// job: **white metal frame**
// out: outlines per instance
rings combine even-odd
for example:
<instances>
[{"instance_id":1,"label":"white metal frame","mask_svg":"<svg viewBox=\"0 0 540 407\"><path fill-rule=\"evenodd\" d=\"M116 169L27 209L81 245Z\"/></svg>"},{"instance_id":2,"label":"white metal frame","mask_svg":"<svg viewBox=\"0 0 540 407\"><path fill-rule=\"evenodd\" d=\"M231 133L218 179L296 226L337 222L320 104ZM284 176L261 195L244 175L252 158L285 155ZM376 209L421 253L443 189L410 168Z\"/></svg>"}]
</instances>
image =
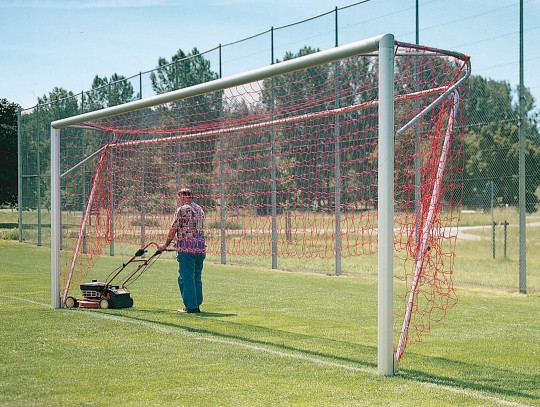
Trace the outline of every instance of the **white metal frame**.
<instances>
[{"instance_id":1,"label":"white metal frame","mask_svg":"<svg viewBox=\"0 0 540 407\"><path fill-rule=\"evenodd\" d=\"M393 340L393 302L394 298L393 283L394 264L393 260L394 190L394 39L393 35L386 35L381 40L379 46L379 116L378 169L378 349L377 367L379 375L391 375L395 374L394 367Z\"/></svg>"},{"instance_id":2,"label":"white metal frame","mask_svg":"<svg viewBox=\"0 0 540 407\"><path fill-rule=\"evenodd\" d=\"M61 232L60 189L61 178L60 169L60 129L94 120L175 101L199 94L220 90L264 79L268 77L286 73L312 66L326 63L360 54L379 51L379 167L378 204L379 208L378 283L378 374L383 375L394 375L393 332L393 227L394 187L393 183L394 163L393 159L394 145L394 35L385 34L313 54L209 82L124 104L51 122L51 298L52 308L62 308L60 292L60 252Z\"/></svg>"}]
</instances>

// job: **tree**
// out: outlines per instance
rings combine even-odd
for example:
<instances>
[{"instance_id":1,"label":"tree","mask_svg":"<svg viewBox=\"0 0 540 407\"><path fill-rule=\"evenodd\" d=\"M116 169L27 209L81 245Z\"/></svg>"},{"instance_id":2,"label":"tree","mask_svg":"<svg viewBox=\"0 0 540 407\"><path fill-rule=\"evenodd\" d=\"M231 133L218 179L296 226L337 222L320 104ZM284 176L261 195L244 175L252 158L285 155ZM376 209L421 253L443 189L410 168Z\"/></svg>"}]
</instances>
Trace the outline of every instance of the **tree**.
<instances>
[{"instance_id":1,"label":"tree","mask_svg":"<svg viewBox=\"0 0 540 407\"><path fill-rule=\"evenodd\" d=\"M183 99L157 108L159 127L180 133L190 133L208 130L220 126L223 113L223 91L216 91ZM157 70L151 73L150 77L154 91L160 94L218 79L219 75L211 70L211 63L200 54L197 48L193 48L189 55L180 49L172 57L170 62L163 57L159 57ZM184 163L175 166L176 175L178 179L182 179L184 183L194 185L208 182L212 174L205 166L205 157L211 156L215 150L215 145L218 140L218 136L211 136L204 139L204 143L200 140L187 140L181 147L178 143L175 147L179 162Z\"/></svg>"},{"instance_id":2,"label":"tree","mask_svg":"<svg viewBox=\"0 0 540 407\"><path fill-rule=\"evenodd\" d=\"M191 54L186 54L180 49L172 56L170 64L165 58L159 57L157 72L150 73L150 78L154 91L159 94L196 85L216 79L220 76L211 70L210 62L200 54L196 47L192 49ZM163 117L163 125L177 128L186 127L207 127L214 123L218 123L222 115L223 103L223 92L213 92L180 100L165 108L167 117ZM168 114L169 110L176 110L182 114Z\"/></svg>"},{"instance_id":3,"label":"tree","mask_svg":"<svg viewBox=\"0 0 540 407\"><path fill-rule=\"evenodd\" d=\"M185 54L180 48L173 56L170 63L163 57L159 57L157 72L152 72L150 77L154 91L158 94L169 92L181 88L185 88L217 79L219 75L211 70L211 64L199 52L196 47L189 54ZM184 127L192 127L202 126L206 127L213 123L218 123L222 113L223 104L222 92L213 92L180 100L165 108L165 110L176 109L182 113L174 116L167 113L168 118L163 117L163 126Z\"/></svg>"},{"instance_id":4,"label":"tree","mask_svg":"<svg viewBox=\"0 0 540 407\"><path fill-rule=\"evenodd\" d=\"M52 120L68 117L80 113L76 98L73 92L61 88L55 87L48 95L44 95L40 99L38 96L38 103L41 107L41 112L46 112L50 115Z\"/></svg>"},{"instance_id":5,"label":"tree","mask_svg":"<svg viewBox=\"0 0 540 407\"><path fill-rule=\"evenodd\" d=\"M471 83L468 132L465 141L466 156L464 204L474 206L488 206L490 202L491 187L493 182L496 205L518 205L519 148L518 105L513 101L514 94L508 82L487 79L477 76L472 76ZM527 113L523 122L526 141L525 145L526 185L526 207L529 212L534 211L538 198L535 193L540 183L540 137L535 119L534 99L526 88L525 95L525 109Z\"/></svg>"},{"instance_id":6,"label":"tree","mask_svg":"<svg viewBox=\"0 0 540 407\"><path fill-rule=\"evenodd\" d=\"M41 207L50 207L50 123L55 120L73 116L81 113L77 100L73 92L60 88L56 87L48 94L38 99L38 106L29 114L24 116L21 136L25 153L25 161L35 166L31 173L23 175L40 175L37 179L40 183L40 203ZM28 184L29 189L24 195L26 201L25 206L29 208L37 208L37 185ZM76 130L67 129L63 131L78 131Z\"/></svg>"},{"instance_id":7,"label":"tree","mask_svg":"<svg viewBox=\"0 0 540 407\"><path fill-rule=\"evenodd\" d=\"M210 81L219 78L218 74L212 71L210 61L206 60L200 53L197 48L193 48L190 54L186 54L180 49L172 57L170 62L161 56L158 60L158 66L157 73L152 72L150 77L154 91L158 94L160 94Z\"/></svg>"},{"instance_id":8,"label":"tree","mask_svg":"<svg viewBox=\"0 0 540 407\"><path fill-rule=\"evenodd\" d=\"M15 206L17 202L18 181L17 156L17 112L20 108L20 106L5 99L0 99L0 192L0 204L5 205Z\"/></svg>"},{"instance_id":9,"label":"tree","mask_svg":"<svg viewBox=\"0 0 540 407\"><path fill-rule=\"evenodd\" d=\"M108 107L130 102L134 100L134 90L132 85L124 76L114 73L109 80L105 77L102 78L96 75L92 83L92 91L86 93L87 99L84 103L83 109L86 111L92 111L102 109Z\"/></svg>"}]
</instances>

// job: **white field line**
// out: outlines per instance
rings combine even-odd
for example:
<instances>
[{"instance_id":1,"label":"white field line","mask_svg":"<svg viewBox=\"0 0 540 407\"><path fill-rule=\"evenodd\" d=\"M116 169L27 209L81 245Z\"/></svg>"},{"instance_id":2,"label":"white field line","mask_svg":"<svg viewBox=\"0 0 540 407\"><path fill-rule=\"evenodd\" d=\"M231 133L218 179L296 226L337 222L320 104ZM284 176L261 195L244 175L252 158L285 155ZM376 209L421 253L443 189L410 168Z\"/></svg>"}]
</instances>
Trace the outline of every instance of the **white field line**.
<instances>
[{"instance_id":1,"label":"white field line","mask_svg":"<svg viewBox=\"0 0 540 407\"><path fill-rule=\"evenodd\" d=\"M135 325L159 332L163 333L192 338L197 340L237 347L265 353L285 358L295 359L309 362L319 365L332 367L345 370L370 374L377 375L377 370L368 368L352 366L307 356L306 355L280 351L265 347L257 346L242 342L217 338L211 336L198 334L184 330L167 327L163 327L157 324L122 317L103 313L98 310L87 311L83 310L65 310L60 312L64 312L79 315L83 314L97 318ZM533 407L529 405L510 401L487 395L477 392L440 384L418 381L416 383L429 387L499 404L500 405L518 407ZM49 304L12 296L0 295L0 298L8 299L25 302L44 307L50 307Z\"/></svg>"}]
</instances>

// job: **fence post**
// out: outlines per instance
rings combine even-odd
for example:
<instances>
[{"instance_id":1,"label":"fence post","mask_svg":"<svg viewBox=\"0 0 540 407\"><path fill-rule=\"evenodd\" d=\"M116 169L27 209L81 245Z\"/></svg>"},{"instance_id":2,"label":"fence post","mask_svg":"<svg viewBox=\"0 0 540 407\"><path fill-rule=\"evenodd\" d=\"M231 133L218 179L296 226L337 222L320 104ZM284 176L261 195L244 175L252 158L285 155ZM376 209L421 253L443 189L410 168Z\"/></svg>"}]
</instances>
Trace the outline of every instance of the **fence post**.
<instances>
[{"instance_id":1,"label":"fence post","mask_svg":"<svg viewBox=\"0 0 540 407\"><path fill-rule=\"evenodd\" d=\"M140 214L140 218L141 248L146 246L145 228L145 187L146 165L144 162L141 166L141 174L140 193L139 202ZM139 139L143 139L144 136L141 134Z\"/></svg>"},{"instance_id":2,"label":"fence post","mask_svg":"<svg viewBox=\"0 0 540 407\"><path fill-rule=\"evenodd\" d=\"M274 29L272 25L270 32L271 32L271 63L273 66L274 62Z\"/></svg>"},{"instance_id":3,"label":"fence post","mask_svg":"<svg viewBox=\"0 0 540 407\"><path fill-rule=\"evenodd\" d=\"M525 114L524 97L524 80L523 61L524 57L523 36L523 0L520 0L520 31L519 51L520 55L519 72L519 177L519 267L519 293L527 294L526 277L526 203L525 162L525 145L524 118Z\"/></svg>"},{"instance_id":4,"label":"fence post","mask_svg":"<svg viewBox=\"0 0 540 407\"><path fill-rule=\"evenodd\" d=\"M503 222L504 230L504 258L508 257L507 256L507 227L509 224L506 220Z\"/></svg>"},{"instance_id":5,"label":"fence post","mask_svg":"<svg viewBox=\"0 0 540 407\"><path fill-rule=\"evenodd\" d=\"M174 66L175 84L174 89L179 89L179 84L178 67L178 59L176 59L175 62Z\"/></svg>"},{"instance_id":6,"label":"fence post","mask_svg":"<svg viewBox=\"0 0 540 407\"><path fill-rule=\"evenodd\" d=\"M420 239L421 224L422 222L421 213L422 209L421 194L421 150L420 135L421 127L420 122L415 125L415 161L414 165L415 171L414 197L416 221L415 224L415 237L417 243ZM415 22L416 28L415 43L419 46L419 0L416 0L416 17ZM418 67L415 62L415 70L416 92L420 91L420 85ZM415 102L415 113L420 111L418 98Z\"/></svg>"},{"instance_id":7,"label":"fence post","mask_svg":"<svg viewBox=\"0 0 540 407\"><path fill-rule=\"evenodd\" d=\"M490 198L491 196L490 203L491 214L492 234L492 258L495 259L496 255L496 251L495 232L495 228L496 224L494 220L494 183L495 182L491 181L491 191Z\"/></svg>"},{"instance_id":8,"label":"fence post","mask_svg":"<svg viewBox=\"0 0 540 407\"><path fill-rule=\"evenodd\" d=\"M336 275L340 275L342 272L342 254L341 247L342 249L341 228L341 184L340 151L340 130L339 115L336 115L335 130L335 224L335 263ZM338 8L336 5L335 10L335 47L338 47ZM339 84L336 79L336 88L335 88L337 108L339 108L339 90L338 88ZM336 63L336 70L338 65Z\"/></svg>"},{"instance_id":9,"label":"fence post","mask_svg":"<svg viewBox=\"0 0 540 407\"><path fill-rule=\"evenodd\" d=\"M335 118L334 141L334 175L335 195L334 199L335 215L335 270L336 275L340 275L342 271L342 264L341 260L342 254L341 217L341 178L340 145L341 147L340 138L341 128L338 114ZM340 105L339 100L339 84L336 78L335 90L336 108L338 110ZM338 64L335 64L336 74L337 75Z\"/></svg>"},{"instance_id":10,"label":"fence post","mask_svg":"<svg viewBox=\"0 0 540 407\"><path fill-rule=\"evenodd\" d=\"M337 48L339 44L338 33L338 8L336 5L335 10L335 45Z\"/></svg>"},{"instance_id":11,"label":"fence post","mask_svg":"<svg viewBox=\"0 0 540 407\"><path fill-rule=\"evenodd\" d=\"M83 212L84 210L84 204L86 201L86 163L82 168L82 204L81 206ZM86 224L85 224L82 231L83 235L82 249L83 253L87 253L86 227ZM86 150L87 141L88 137L88 130L84 128L84 132L83 145L83 157ZM84 113L85 105L84 95L84 91L81 91L81 112Z\"/></svg>"},{"instance_id":12,"label":"fence post","mask_svg":"<svg viewBox=\"0 0 540 407\"><path fill-rule=\"evenodd\" d=\"M37 246L42 246L42 232L41 201L41 180L40 145L40 130L36 127L37 149L37 155L36 159L37 171L37 214L38 218L37 222L38 222ZM39 116L39 104L37 108L38 118Z\"/></svg>"},{"instance_id":13,"label":"fence post","mask_svg":"<svg viewBox=\"0 0 540 407\"><path fill-rule=\"evenodd\" d=\"M274 125L272 125L271 138L271 196L272 232L271 243L272 269L277 269L278 265L277 256L277 218L276 220L277 213L276 204L277 206L276 186L275 149L275 130ZM272 25L271 30L271 64L274 65L274 29ZM274 120L274 103L273 82L271 79L272 97L271 119Z\"/></svg>"},{"instance_id":14,"label":"fence post","mask_svg":"<svg viewBox=\"0 0 540 407\"><path fill-rule=\"evenodd\" d=\"M140 72L139 75L139 86L140 88L139 97L140 101L143 97L142 80L142 72Z\"/></svg>"},{"instance_id":15,"label":"fence post","mask_svg":"<svg viewBox=\"0 0 540 407\"><path fill-rule=\"evenodd\" d=\"M221 232L220 230L221 238L221 264L226 264L226 209L227 205L225 195L225 176L224 167L225 155L224 140L224 136L222 133L220 136L219 150L220 158L220 224Z\"/></svg>"},{"instance_id":16,"label":"fence post","mask_svg":"<svg viewBox=\"0 0 540 407\"><path fill-rule=\"evenodd\" d=\"M109 154L108 161L108 167L109 187L109 217L110 237L111 241L109 245L109 251L110 256L115 256L115 227L114 220L115 204L114 200L115 194L115 174L112 169L114 164L113 155L116 148L112 147ZM112 133L112 137L113 141L116 138L114 133Z\"/></svg>"},{"instance_id":17,"label":"fence post","mask_svg":"<svg viewBox=\"0 0 540 407\"><path fill-rule=\"evenodd\" d=\"M224 141L225 137L222 133L220 136L219 148L220 154L220 211L221 243L221 264L226 264L226 207L227 205L225 195L225 175L224 168L225 154ZM219 44L219 77L222 78L222 46L223 45Z\"/></svg>"},{"instance_id":18,"label":"fence post","mask_svg":"<svg viewBox=\"0 0 540 407\"><path fill-rule=\"evenodd\" d=\"M57 213L53 210L53 202L58 205L58 217L57 215L58 223L57 227L58 231L59 250L63 250L62 221L61 196L61 185L60 172L58 176L58 190L57 196L58 202L53 197L53 189L55 188L51 183L51 252L53 249L53 244L52 240L53 230L53 213ZM60 171L60 151L61 145L60 138L61 134L60 130L54 129L54 137L51 133L51 177L55 174L53 170L53 166L52 162L54 158L57 159L58 171ZM56 110L55 119L60 119L59 109L58 98L55 102ZM54 138L54 142L58 144L57 146L53 146L53 138ZM55 156L52 155L54 149L59 151L54 151Z\"/></svg>"},{"instance_id":19,"label":"fence post","mask_svg":"<svg viewBox=\"0 0 540 407\"><path fill-rule=\"evenodd\" d=\"M22 223L22 185L23 180L22 177L22 112L20 108L17 113L17 148L18 152L17 156L18 170L18 238L19 242L23 242Z\"/></svg>"},{"instance_id":20,"label":"fence post","mask_svg":"<svg viewBox=\"0 0 540 407\"><path fill-rule=\"evenodd\" d=\"M219 72L219 77L221 80L222 76L222 44L219 44L218 58Z\"/></svg>"},{"instance_id":21,"label":"fence post","mask_svg":"<svg viewBox=\"0 0 540 407\"><path fill-rule=\"evenodd\" d=\"M272 269L277 269L278 265L277 260L277 193L276 170L276 137L274 124L273 126L272 124L271 137L271 205L272 227L271 225L272 233L272 243L271 247L272 255ZM274 121L274 103L275 105L273 90L273 80L272 82L272 103L271 120Z\"/></svg>"}]
</instances>

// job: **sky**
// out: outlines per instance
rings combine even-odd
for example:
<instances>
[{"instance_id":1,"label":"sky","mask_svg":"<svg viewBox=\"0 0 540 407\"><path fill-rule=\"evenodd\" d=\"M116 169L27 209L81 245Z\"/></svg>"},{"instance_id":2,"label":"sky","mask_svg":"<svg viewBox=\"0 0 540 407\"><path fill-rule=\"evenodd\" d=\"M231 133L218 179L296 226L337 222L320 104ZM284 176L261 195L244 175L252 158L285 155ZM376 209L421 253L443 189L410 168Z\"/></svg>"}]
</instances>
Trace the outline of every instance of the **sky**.
<instances>
[{"instance_id":1,"label":"sky","mask_svg":"<svg viewBox=\"0 0 540 407\"><path fill-rule=\"evenodd\" d=\"M28 108L57 87L76 93L89 90L95 75L110 78L114 73L129 77L152 70L157 66L159 56L170 60L179 48L188 53L195 47L200 51L214 50L204 55L210 60L214 71L219 71L217 46L222 43L222 72L226 76L267 65L271 62L269 29L274 26L275 59L282 59L286 51L296 52L306 45L323 50L335 46L334 25L336 15L332 14L301 24L283 28L293 23L311 18L338 8L339 45L385 33L393 33L397 40L414 43L416 39L416 0L170 0L0 0L0 97ZM419 37L421 44L462 52L471 56L473 74L509 82L514 88L519 82L519 0L419 0ZM540 47L535 46L540 42L540 0L524 0L524 83L539 101L540 97ZM149 84L144 84L143 96L149 96ZM252 40L237 42L248 37Z\"/></svg>"}]
</instances>

